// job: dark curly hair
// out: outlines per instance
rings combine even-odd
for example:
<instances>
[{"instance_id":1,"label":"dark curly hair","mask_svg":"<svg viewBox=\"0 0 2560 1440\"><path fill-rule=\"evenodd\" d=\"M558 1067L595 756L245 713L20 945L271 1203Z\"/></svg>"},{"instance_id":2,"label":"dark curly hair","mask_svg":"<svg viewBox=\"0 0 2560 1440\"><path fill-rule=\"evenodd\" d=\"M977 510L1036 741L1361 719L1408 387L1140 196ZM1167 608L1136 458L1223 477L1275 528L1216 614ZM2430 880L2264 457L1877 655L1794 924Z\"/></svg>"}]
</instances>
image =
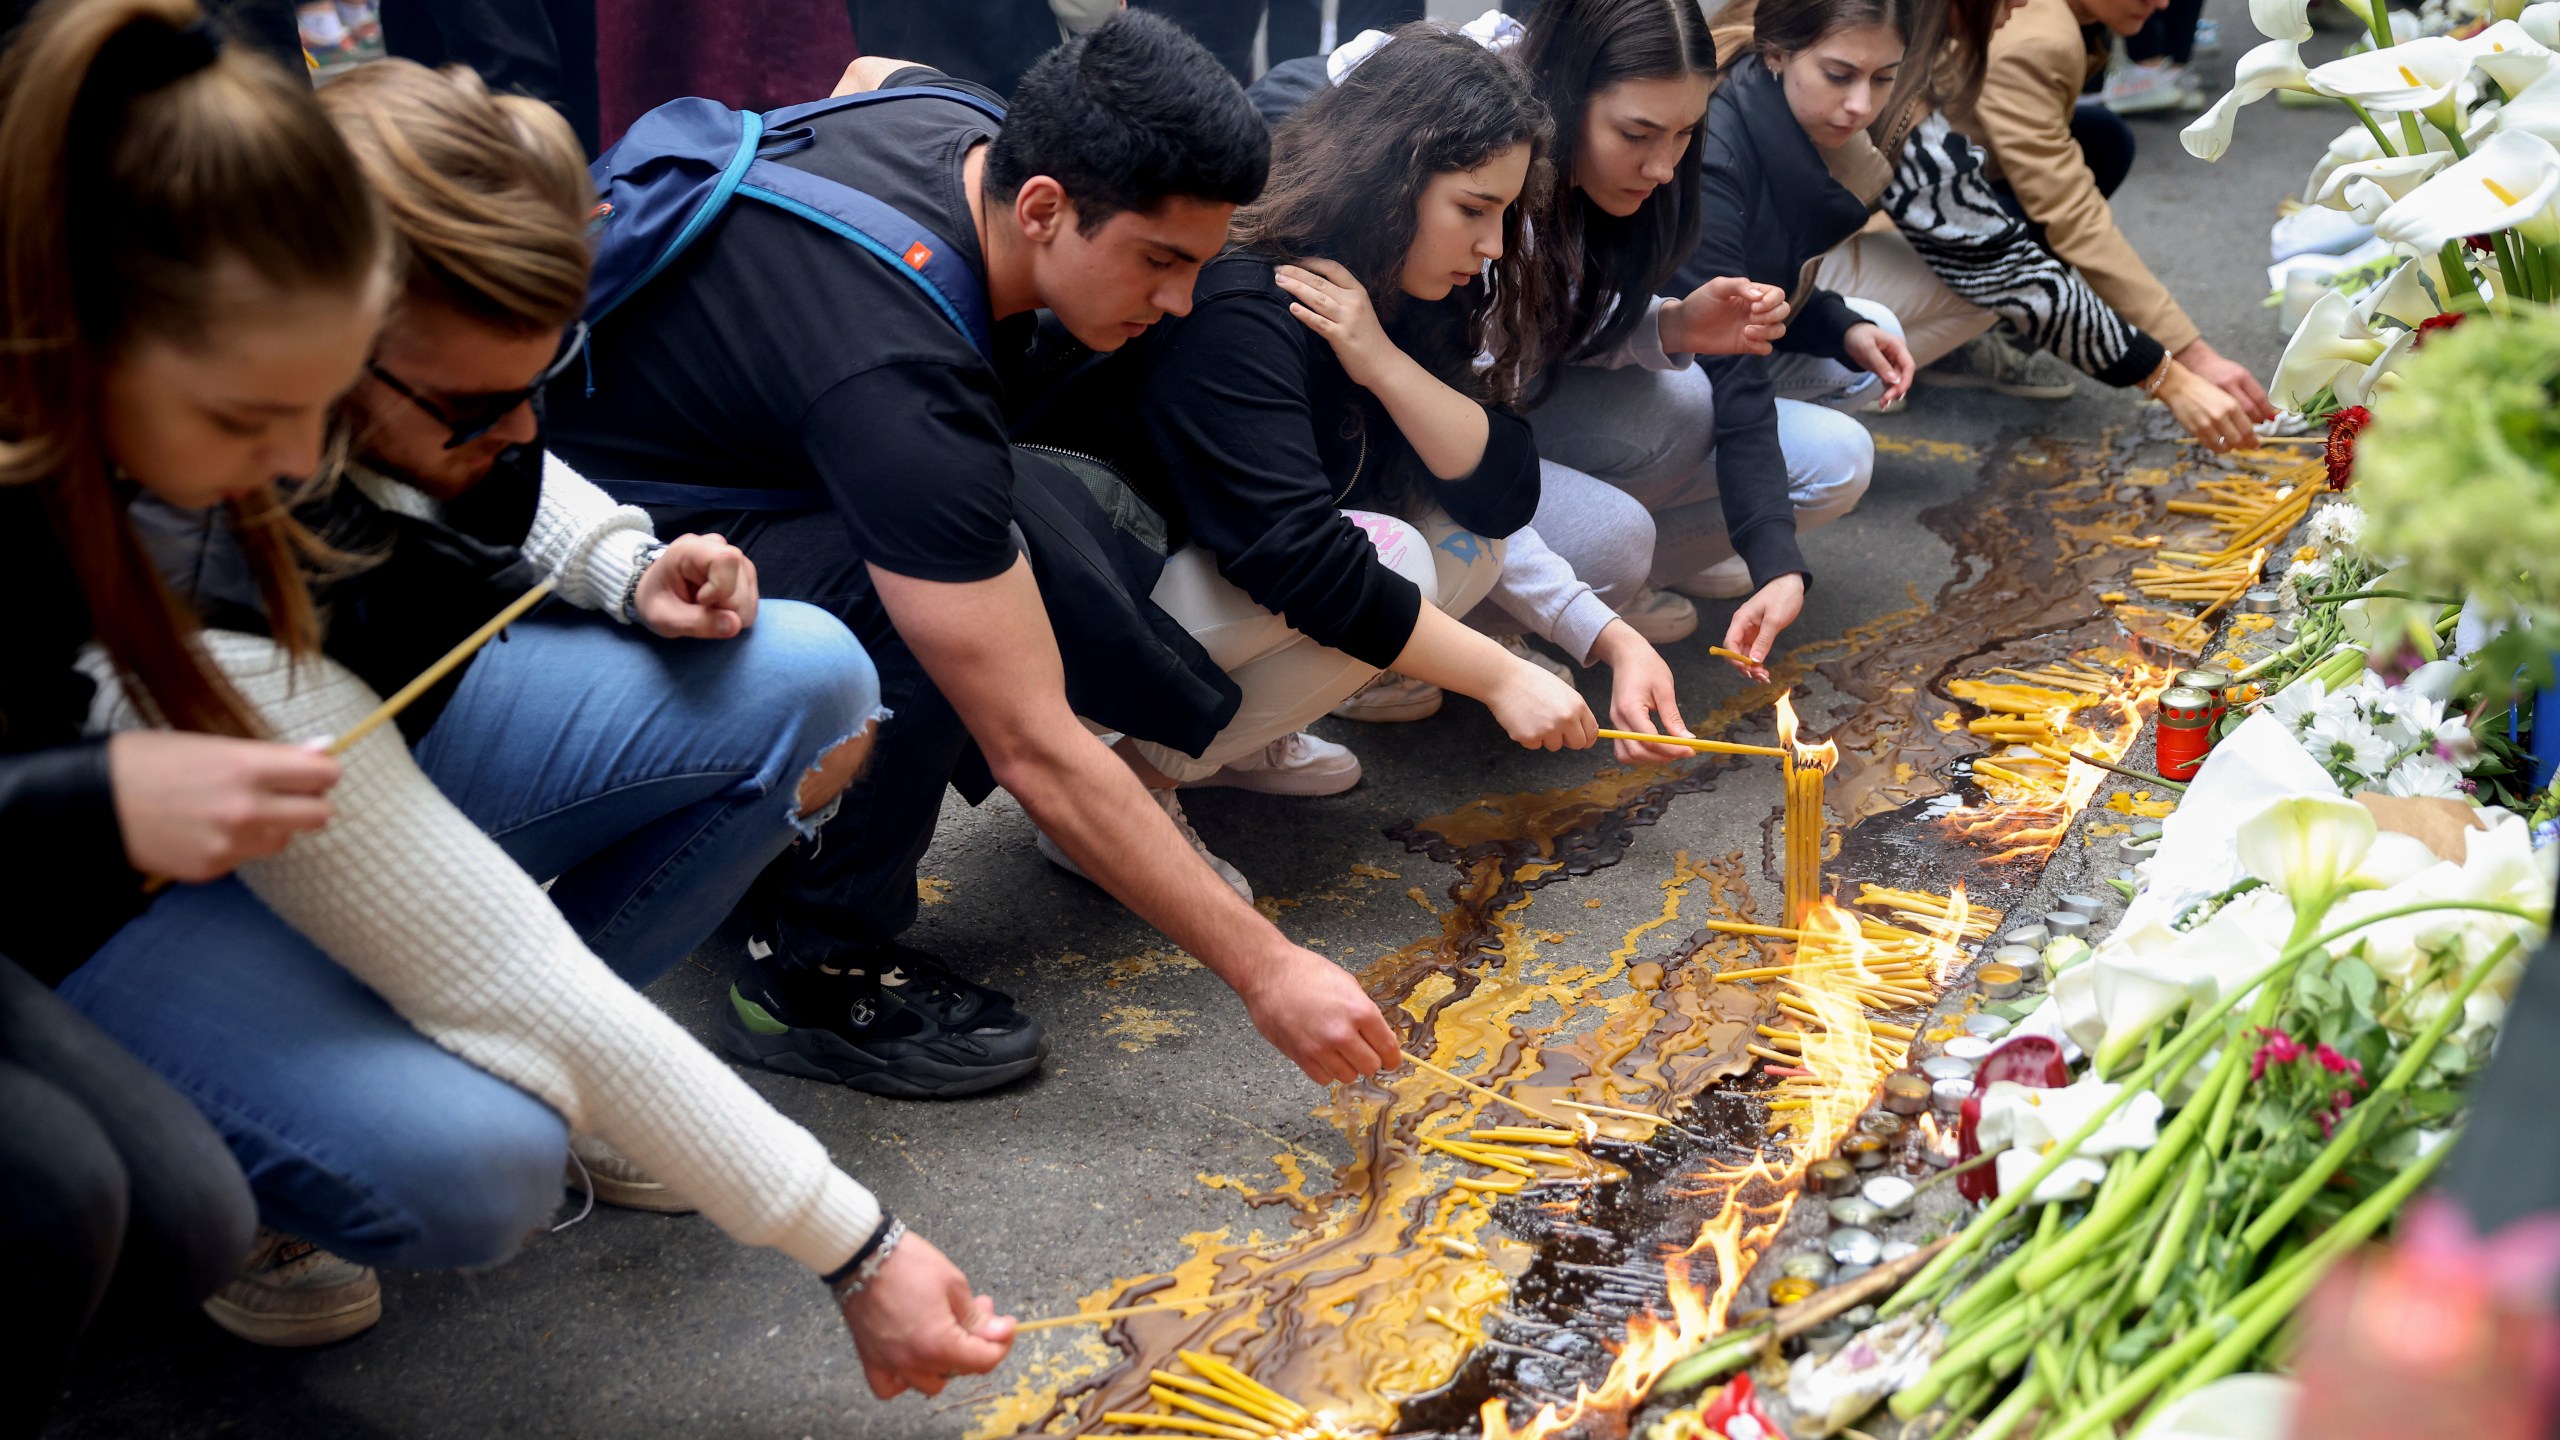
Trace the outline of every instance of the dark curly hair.
<instances>
[{"instance_id":1,"label":"dark curly hair","mask_svg":"<svg viewBox=\"0 0 2560 1440\"><path fill-rule=\"evenodd\" d=\"M1288 261L1326 257L1346 267L1364 286L1378 314L1421 363L1442 379L1499 404L1515 404L1536 364L1536 341L1549 322L1550 294L1523 244L1523 216L1545 206L1552 179L1553 120L1515 66L1462 36L1423 21L1405 26L1337 84L1302 107L1274 136L1271 180L1259 200L1238 212L1230 232L1230 248ZM1491 266L1480 293L1463 290L1425 315L1399 288L1401 268L1417 234L1420 195L1435 175L1475 169L1502 152L1523 143L1532 149L1528 181L1520 200L1503 213L1503 257Z\"/></svg>"}]
</instances>

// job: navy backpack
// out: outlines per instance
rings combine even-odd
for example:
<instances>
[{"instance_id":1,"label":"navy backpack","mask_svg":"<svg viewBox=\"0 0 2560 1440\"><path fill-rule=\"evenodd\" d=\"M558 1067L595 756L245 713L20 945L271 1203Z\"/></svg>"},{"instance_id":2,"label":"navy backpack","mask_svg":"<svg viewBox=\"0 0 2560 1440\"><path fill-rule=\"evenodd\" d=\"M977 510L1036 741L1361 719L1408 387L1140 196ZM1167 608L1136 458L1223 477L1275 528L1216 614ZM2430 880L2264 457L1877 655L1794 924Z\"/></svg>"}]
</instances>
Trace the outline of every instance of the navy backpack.
<instances>
[{"instance_id":1,"label":"navy backpack","mask_svg":"<svg viewBox=\"0 0 2560 1440\"><path fill-rule=\"evenodd\" d=\"M979 351L992 359L992 325L982 284L949 241L904 212L861 190L777 161L812 144L805 121L868 105L923 96L969 106L1001 124L1004 110L974 95L944 87L903 87L839 97L763 113L735 110L703 97L678 99L648 112L590 167L599 198L591 225L594 265L584 319L592 327L675 263L735 200L767 204L838 235L914 284ZM825 508L826 497L813 491L715 488L627 480L600 483L618 499L632 504L785 511Z\"/></svg>"}]
</instances>

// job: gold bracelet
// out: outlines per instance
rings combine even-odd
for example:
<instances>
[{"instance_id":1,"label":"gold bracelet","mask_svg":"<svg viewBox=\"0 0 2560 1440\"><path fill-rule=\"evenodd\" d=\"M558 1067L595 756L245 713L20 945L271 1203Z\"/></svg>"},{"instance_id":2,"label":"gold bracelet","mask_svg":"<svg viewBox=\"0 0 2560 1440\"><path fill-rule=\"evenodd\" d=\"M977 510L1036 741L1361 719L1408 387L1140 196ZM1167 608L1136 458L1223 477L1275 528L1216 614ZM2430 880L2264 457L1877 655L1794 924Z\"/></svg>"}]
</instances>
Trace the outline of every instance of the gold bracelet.
<instances>
[{"instance_id":1,"label":"gold bracelet","mask_svg":"<svg viewBox=\"0 0 2560 1440\"><path fill-rule=\"evenodd\" d=\"M2170 372L2170 368L2174 361L2172 356L2164 352L2160 362L2146 379L2139 384L2146 398L2156 399Z\"/></svg>"}]
</instances>

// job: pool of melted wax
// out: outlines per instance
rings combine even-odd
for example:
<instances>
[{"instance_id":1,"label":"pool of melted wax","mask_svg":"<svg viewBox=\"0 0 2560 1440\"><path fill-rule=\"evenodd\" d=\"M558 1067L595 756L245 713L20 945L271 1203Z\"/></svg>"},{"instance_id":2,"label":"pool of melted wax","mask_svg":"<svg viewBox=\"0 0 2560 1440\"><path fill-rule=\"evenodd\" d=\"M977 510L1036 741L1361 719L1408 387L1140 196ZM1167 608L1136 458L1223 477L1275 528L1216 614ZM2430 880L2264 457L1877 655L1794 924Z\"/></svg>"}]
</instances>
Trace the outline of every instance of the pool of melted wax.
<instances>
[{"instance_id":1,"label":"pool of melted wax","mask_svg":"<svg viewBox=\"0 0 2560 1440\"><path fill-rule=\"evenodd\" d=\"M1624 1185L1627 1175L1675 1176L1693 1156L1636 1143L1654 1126L1606 1118L1588 1163L1500 1204L1518 1222L1497 1228L1497 1209L1450 1184L1459 1175L1484 1173L1421 1145L1417 1133L1455 1136L1474 1126L1531 1123L1507 1108L1409 1068L1378 1083L1342 1088L1317 1113L1339 1130L1351 1154L1321 1188L1290 1160L1291 1183L1246 1199L1285 1206L1290 1230L1276 1240L1195 1234L1193 1258L1167 1273L1117 1283L1086 1297L1087 1309L1151 1298L1245 1289L1250 1300L1196 1316L1164 1312L1122 1318L1105 1336L1129 1360L1060 1394L1028 1430L1092 1429L1106 1412L1151 1410L1147 1376L1187 1347L1218 1352L1262 1383L1355 1428L1388 1430L1404 1400L1447 1391L1545 1240L1599 1245L1607 1236L1673 1228L1668 1209L1654 1222L1582 1205L1654 1204L1668 1184ZM1751 1064L1743 1045L1776 1012L1771 999L1744 985L1715 983L1712 969L1761 954L1752 942L1692 930L1699 915L1757 919L1745 855L1674 858L1653 913L1633 923L1603 959L1575 959L1590 943L1551 955L1526 916L1538 891L1613 864L1675 798L1715 788L1720 768L1610 770L1576 789L1489 798L1400 832L1408 844L1457 868L1438 932L1380 960L1363 979L1413 1051L1541 1106L1567 1098L1671 1113ZM1009 1433L1025 1410L1019 1397L982 1417L977 1434Z\"/></svg>"}]
</instances>

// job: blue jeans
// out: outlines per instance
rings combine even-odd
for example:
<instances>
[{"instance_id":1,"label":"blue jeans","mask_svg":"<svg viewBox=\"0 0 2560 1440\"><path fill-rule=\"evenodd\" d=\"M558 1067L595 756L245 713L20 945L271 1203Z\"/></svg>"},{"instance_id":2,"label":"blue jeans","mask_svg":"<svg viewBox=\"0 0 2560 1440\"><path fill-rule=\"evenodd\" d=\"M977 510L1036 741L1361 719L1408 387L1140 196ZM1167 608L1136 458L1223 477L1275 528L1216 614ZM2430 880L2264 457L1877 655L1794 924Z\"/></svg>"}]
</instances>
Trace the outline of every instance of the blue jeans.
<instances>
[{"instance_id":1,"label":"blue jeans","mask_svg":"<svg viewBox=\"0 0 2560 1440\"><path fill-rule=\"evenodd\" d=\"M578 933L627 981L641 986L671 967L713 932L761 869L824 816L799 817L798 780L825 753L879 716L878 683L866 654L839 622L814 607L767 600L752 630L732 641L655 641L583 612L529 619L482 653L415 753L425 773L535 878L557 877L551 894ZM536 1098L434 1045L232 879L171 891L64 982L60 993L192 1100L223 1134L250 1180L266 1223L358 1261L410 1269L480 1265L505 1259L559 1204L567 1132L559 1116Z\"/></svg>"}]
</instances>

